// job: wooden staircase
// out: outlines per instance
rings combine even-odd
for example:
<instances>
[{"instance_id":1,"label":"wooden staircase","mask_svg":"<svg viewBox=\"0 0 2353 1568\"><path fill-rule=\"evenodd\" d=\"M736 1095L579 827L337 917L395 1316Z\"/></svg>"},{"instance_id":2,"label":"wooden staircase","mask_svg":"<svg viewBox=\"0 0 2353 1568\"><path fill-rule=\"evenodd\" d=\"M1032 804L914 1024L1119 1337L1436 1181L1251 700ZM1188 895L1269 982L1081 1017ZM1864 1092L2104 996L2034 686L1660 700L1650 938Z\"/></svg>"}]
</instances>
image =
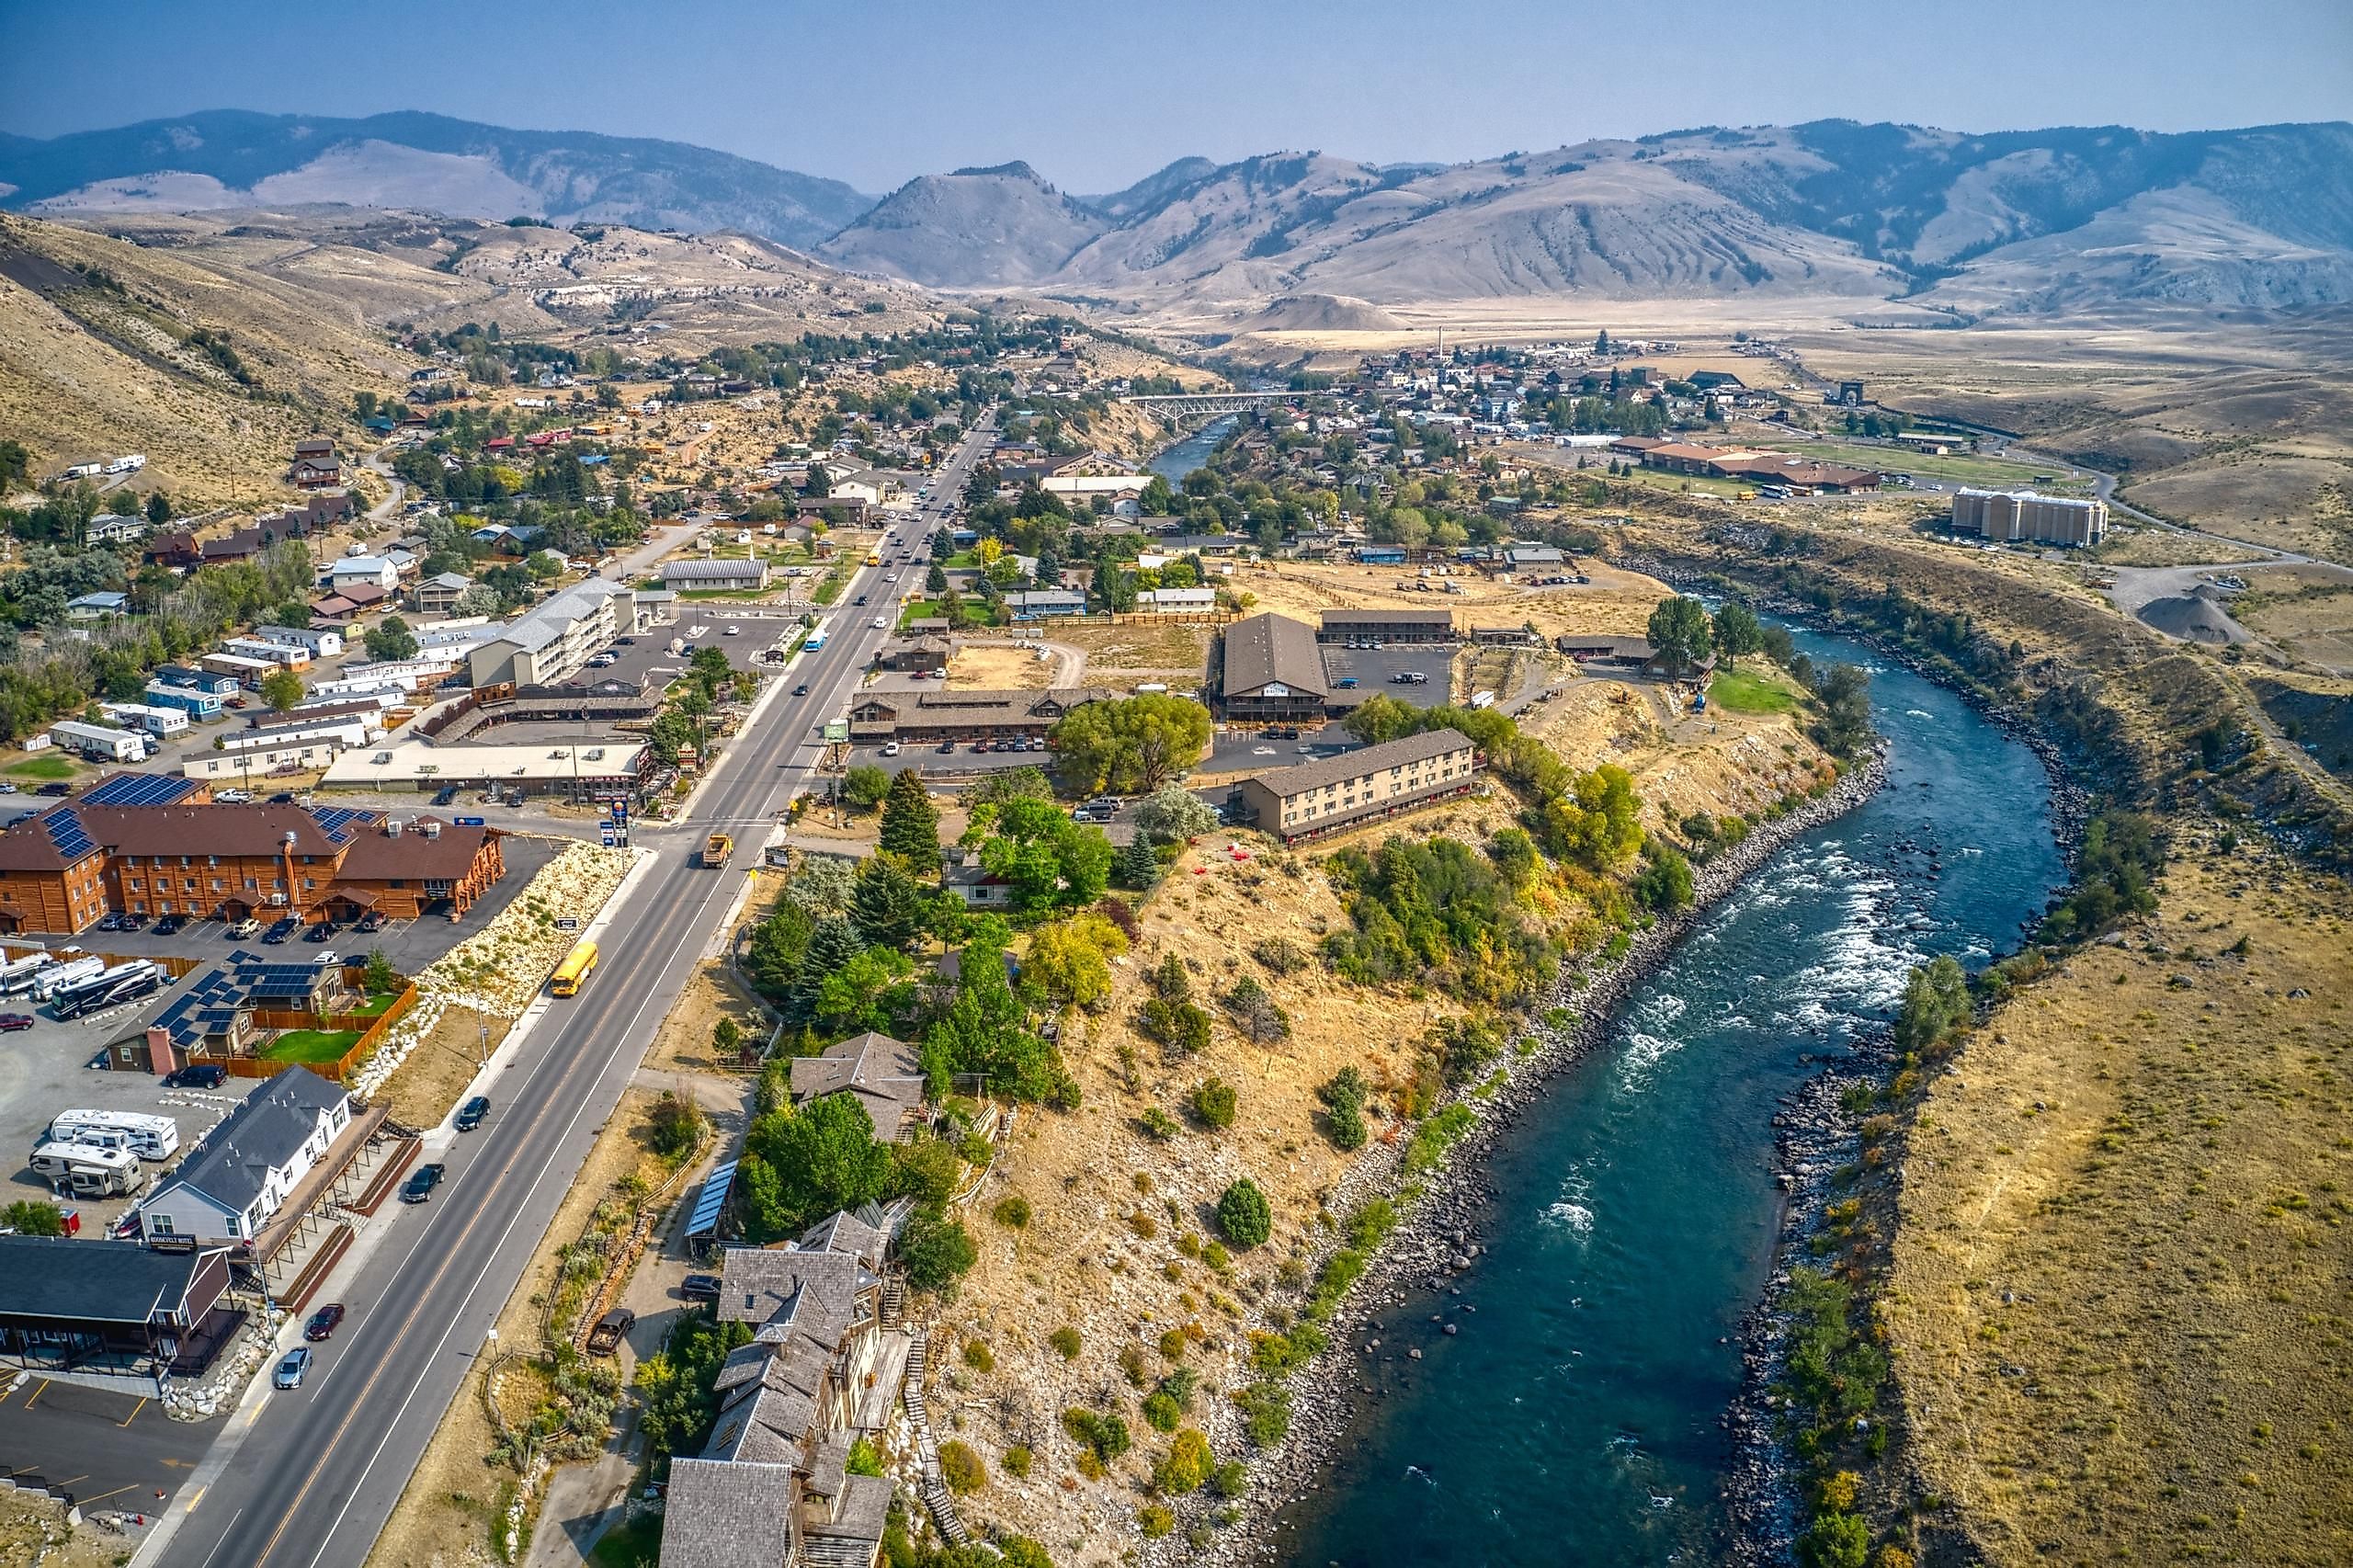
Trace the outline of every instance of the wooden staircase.
<instances>
[{"instance_id":1,"label":"wooden staircase","mask_svg":"<svg viewBox=\"0 0 2353 1568\"><path fill-rule=\"evenodd\" d=\"M927 1331L919 1327L913 1333L903 1397L915 1429L921 1465L921 1495L944 1540L953 1546L964 1545L972 1539L957 1510L952 1496L945 1483L923 1393L927 1358Z\"/></svg>"}]
</instances>

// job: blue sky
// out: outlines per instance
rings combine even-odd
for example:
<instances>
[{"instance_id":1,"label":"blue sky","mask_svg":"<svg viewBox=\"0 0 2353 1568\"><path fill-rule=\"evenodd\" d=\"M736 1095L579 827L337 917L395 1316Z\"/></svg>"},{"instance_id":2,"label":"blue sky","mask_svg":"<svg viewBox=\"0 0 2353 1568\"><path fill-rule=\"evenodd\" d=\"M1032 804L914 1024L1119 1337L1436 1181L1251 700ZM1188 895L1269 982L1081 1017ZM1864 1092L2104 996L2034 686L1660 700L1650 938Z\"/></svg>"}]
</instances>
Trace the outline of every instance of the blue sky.
<instances>
[{"instance_id":1,"label":"blue sky","mask_svg":"<svg viewBox=\"0 0 2353 1568\"><path fill-rule=\"evenodd\" d=\"M1972 131L2117 122L2165 131L2353 116L2353 0L1990 0L1947 6L1555 0L1354 0L1338 6L1177 0L1145 5L835 0L826 3L415 0L40 4L0 0L0 131L42 136L215 108L349 116L411 108L496 123L676 138L885 190L915 174L1022 157L1065 188L1086 193L1120 187L1176 157L1314 148L1373 161L1454 160L1700 124L1888 119Z\"/></svg>"}]
</instances>

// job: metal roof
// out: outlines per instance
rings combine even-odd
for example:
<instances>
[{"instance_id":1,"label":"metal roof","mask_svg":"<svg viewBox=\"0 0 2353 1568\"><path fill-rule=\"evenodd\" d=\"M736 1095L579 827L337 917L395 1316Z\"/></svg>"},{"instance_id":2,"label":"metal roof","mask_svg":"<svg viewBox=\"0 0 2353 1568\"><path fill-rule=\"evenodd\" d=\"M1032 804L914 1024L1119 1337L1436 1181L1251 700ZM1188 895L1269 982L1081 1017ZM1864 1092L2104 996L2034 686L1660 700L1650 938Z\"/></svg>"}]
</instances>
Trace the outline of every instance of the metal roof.
<instances>
[{"instance_id":1,"label":"metal roof","mask_svg":"<svg viewBox=\"0 0 2353 1568\"><path fill-rule=\"evenodd\" d=\"M686 1234L689 1238L715 1234L720 1216L730 1194L737 1163L732 1160L720 1163L705 1179L697 1196Z\"/></svg>"}]
</instances>

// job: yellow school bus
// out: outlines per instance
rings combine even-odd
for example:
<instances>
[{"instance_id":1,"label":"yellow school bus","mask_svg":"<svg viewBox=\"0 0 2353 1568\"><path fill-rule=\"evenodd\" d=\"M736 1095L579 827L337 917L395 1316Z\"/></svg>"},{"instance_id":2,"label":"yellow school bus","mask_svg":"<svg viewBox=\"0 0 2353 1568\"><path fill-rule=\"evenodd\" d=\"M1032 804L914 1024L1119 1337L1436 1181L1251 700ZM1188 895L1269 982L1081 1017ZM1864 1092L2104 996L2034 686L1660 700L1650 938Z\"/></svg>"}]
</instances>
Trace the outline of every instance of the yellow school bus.
<instances>
[{"instance_id":1,"label":"yellow school bus","mask_svg":"<svg viewBox=\"0 0 2353 1568\"><path fill-rule=\"evenodd\" d=\"M593 972L598 961L598 951L595 942L584 939L576 943L556 970L551 983L551 994L560 997L574 997Z\"/></svg>"},{"instance_id":2,"label":"yellow school bus","mask_svg":"<svg viewBox=\"0 0 2353 1568\"><path fill-rule=\"evenodd\" d=\"M881 559L878 551L870 551L866 559L866 566L879 566L881 562Z\"/></svg>"}]
</instances>

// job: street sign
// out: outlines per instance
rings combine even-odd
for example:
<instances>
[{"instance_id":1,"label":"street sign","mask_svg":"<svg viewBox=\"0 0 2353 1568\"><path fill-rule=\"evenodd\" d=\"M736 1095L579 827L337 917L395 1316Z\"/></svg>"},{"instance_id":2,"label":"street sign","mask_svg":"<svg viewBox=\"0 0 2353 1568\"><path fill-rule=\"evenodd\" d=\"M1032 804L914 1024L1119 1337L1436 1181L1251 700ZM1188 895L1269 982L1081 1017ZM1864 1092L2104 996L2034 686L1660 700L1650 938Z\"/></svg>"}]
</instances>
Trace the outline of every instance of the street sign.
<instances>
[{"instance_id":1,"label":"street sign","mask_svg":"<svg viewBox=\"0 0 2353 1568\"><path fill-rule=\"evenodd\" d=\"M823 731L823 739L829 744L846 743L849 738L847 720L843 719L825 722Z\"/></svg>"}]
</instances>

